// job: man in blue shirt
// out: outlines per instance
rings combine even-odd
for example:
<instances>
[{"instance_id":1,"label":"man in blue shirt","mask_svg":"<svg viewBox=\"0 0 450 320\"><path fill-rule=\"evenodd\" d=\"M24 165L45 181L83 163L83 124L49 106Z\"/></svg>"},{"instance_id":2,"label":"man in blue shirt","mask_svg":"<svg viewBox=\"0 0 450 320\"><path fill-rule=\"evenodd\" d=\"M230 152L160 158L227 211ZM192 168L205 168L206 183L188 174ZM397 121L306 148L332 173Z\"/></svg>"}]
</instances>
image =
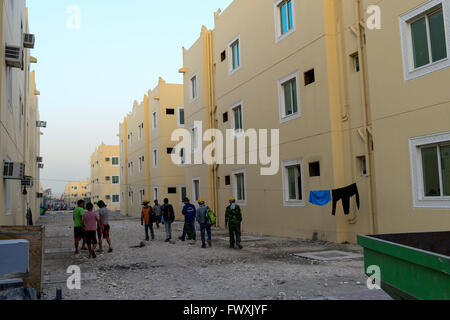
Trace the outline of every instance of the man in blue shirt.
<instances>
[{"instance_id":1,"label":"man in blue shirt","mask_svg":"<svg viewBox=\"0 0 450 320\"><path fill-rule=\"evenodd\" d=\"M185 205L182 211L182 213L185 218L185 222L182 235L179 239L182 241L185 241L186 233L188 236L188 240L193 239L191 240L196 241L195 218L196 220L196 210L195 206L191 204L189 199L185 197L184 202Z\"/></svg>"}]
</instances>

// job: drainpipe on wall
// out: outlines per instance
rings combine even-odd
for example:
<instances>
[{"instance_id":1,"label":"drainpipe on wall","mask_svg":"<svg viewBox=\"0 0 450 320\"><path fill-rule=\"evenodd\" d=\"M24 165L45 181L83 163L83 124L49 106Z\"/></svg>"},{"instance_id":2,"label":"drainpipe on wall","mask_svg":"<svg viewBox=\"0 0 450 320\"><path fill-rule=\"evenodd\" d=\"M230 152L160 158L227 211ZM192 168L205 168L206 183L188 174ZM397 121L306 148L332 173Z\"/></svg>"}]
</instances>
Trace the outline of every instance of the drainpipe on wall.
<instances>
[{"instance_id":1,"label":"drainpipe on wall","mask_svg":"<svg viewBox=\"0 0 450 320\"><path fill-rule=\"evenodd\" d=\"M369 113L370 111L368 97L367 74L367 69L364 45L365 45L363 22L361 12L362 7L361 4L361 0L355 0L356 8L357 27L356 25L358 44L358 53L360 64L361 95L363 107L364 126L365 146L365 154L369 183L369 187L370 217L371 215L370 224L372 233L377 235L378 231L375 202L374 181L373 179L374 175L374 170L371 157L372 153L371 147L373 139L371 132L371 122L369 118Z\"/></svg>"}]
</instances>

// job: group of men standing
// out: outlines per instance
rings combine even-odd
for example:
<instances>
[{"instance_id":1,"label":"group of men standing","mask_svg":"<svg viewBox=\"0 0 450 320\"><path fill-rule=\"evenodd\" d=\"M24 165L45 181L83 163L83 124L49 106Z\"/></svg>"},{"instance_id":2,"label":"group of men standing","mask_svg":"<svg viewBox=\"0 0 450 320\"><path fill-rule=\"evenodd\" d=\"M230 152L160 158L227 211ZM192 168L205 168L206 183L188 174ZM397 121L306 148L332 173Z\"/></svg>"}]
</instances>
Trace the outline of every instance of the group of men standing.
<instances>
[{"instance_id":1,"label":"group of men standing","mask_svg":"<svg viewBox=\"0 0 450 320\"><path fill-rule=\"evenodd\" d=\"M206 204L204 199L198 199L199 208L197 208L192 204L188 198L185 198L182 213L185 219L182 235L178 239L182 241L191 240L195 242L197 237L196 222L198 223L202 242L202 248L212 247L212 235L211 228L215 223L215 215ZM145 230L146 240L149 241L149 230L150 230L152 241L155 238L153 225L155 222L159 229L159 223L163 222L166 229L166 242L172 241L172 224L175 220L175 216L173 207L166 198L163 206L159 205L156 199L154 208L149 206L150 201L144 201L141 216L141 224L145 226ZM241 240L241 232L242 212L234 197L229 198L230 205L226 208L225 219L225 223L229 230L230 242L230 248L235 248L242 249Z\"/></svg>"},{"instance_id":2,"label":"group of men standing","mask_svg":"<svg viewBox=\"0 0 450 320\"><path fill-rule=\"evenodd\" d=\"M104 201L100 201L96 204L99 208L98 212L94 212L94 205L91 203L85 204L85 200L79 200L73 214L74 225L75 255L79 254L79 242L82 241L82 245L81 250L89 250L89 258L96 258L96 251L97 243L99 246L98 253L103 252L103 245L102 238L106 240L109 246L108 254L113 251L111 243L110 234L109 215L110 213ZM85 247L87 243L88 248Z\"/></svg>"}]
</instances>

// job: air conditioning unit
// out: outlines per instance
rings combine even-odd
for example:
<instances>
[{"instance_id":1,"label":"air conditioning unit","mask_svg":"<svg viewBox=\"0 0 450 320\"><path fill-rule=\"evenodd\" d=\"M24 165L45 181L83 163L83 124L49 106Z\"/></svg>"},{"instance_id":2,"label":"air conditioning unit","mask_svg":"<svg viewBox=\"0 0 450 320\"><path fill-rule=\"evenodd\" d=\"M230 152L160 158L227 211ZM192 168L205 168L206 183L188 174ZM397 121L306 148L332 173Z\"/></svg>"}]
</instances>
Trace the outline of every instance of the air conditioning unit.
<instances>
[{"instance_id":1,"label":"air conditioning unit","mask_svg":"<svg viewBox=\"0 0 450 320\"><path fill-rule=\"evenodd\" d=\"M36 160L38 163L42 163L43 161L43 157L37 157Z\"/></svg>"},{"instance_id":2,"label":"air conditioning unit","mask_svg":"<svg viewBox=\"0 0 450 320\"><path fill-rule=\"evenodd\" d=\"M111 179L111 177L110 176L106 176L105 179L106 181L110 181Z\"/></svg>"},{"instance_id":3,"label":"air conditioning unit","mask_svg":"<svg viewBox=\"0 0 450 320\"><path fill-rule=\"evenodd\" d=\"M21 163L5 162L4 160L3 166L4 170L3 171L3 178L6 179L22 180L24 178L25 170L25 164Z\"/></svg>"},{"instance_id":4,"label":"air conditioning unit","mask_svg":"<svg viewBox=\"0 0 450 320\"><path fill-rule=\"evenodd\" d=\"M33 34L29 34L25 33L24 36L24 40L23 44L24 48L28 48L33 49L35 46L35 35Z\"/></svg>"},{"instance_id":5,"label":"air conditioning unit","mask_svg":"<svg viewBox=\"0 0 450 320\"><path fill-rule=\"evenodd\" d=\"M31 188L34 186L34 182L33 178L34 177L26 176L22 179L21 183L22 187Z\"/></svg>"},{"instance_id":6,"label":"air conditioning unit","mask_svg":"<svg viewBox=\"0 0 450 320\"><path fill-rule=\"evenodd\" d=\"M106 158L105 159L106 162L110 162L110 158L108 157Z\"/></svg>"},{"instance_id":7,"label":"air conditioning unit","mask_svg":"<svg viewBox=\"0 0 450 320\"><path fill-rule=\"evenodd\" d=\"M43 198L43 193L37 193L36 196L38 198Z\"/></svg>"},{"instance_id":8,"label":"air conditioning unit","mask_svg":"<svg viewBox=\"0 0 450 320\"><path fill-rule=\"evenodd\" d=\"M36 124L37 127L42 128L46 128L47 126L47 122L45 121L37 121Z\"/></svg>"},{"instance_id":9,"label":"air conditioning unit","mask_svg":"<svg viewBox=\"0 0 450 320\"><path fill-rule=\"evenodd\" d=\"M7 66L22 69L24 64L23 61L23 50L21 47L11 46L6 46L5 53L5 61Z\"/></svg>"},{"instance_id":10,"label":"air conditioning unit","mask_svg":"<svg viewBox=\"0 0 450 320\"><path fill-rule=\"evenodd\" d=\"M39 169L44 169L44 164L43 163L39 163L38 166Z\"/></svg>"},{"instance_id":11,"label":"air conditioning unit","mask_svg":"<svg viewBox=\"0 0 450 320\"><path fill-rule=\"evenodd\" d=\"M112 198L108 195L106 195L106 200L110 200Z\"/></svg>"}]
</instances>

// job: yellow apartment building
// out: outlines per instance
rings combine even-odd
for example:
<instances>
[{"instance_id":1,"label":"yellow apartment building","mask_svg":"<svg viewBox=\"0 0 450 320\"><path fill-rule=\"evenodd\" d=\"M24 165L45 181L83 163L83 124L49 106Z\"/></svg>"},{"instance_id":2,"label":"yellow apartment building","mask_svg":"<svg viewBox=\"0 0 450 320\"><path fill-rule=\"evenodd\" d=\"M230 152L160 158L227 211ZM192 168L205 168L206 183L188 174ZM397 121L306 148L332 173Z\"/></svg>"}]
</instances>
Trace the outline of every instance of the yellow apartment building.
<instances>
[{"instance_id":1,"label":"yellow apartment building","mask_svg":"<svg viewBox=\"0 0 450 320\"><path fill-rule=\"evenodd\" d=\"M174 207L177 217L181 217L181 199L185 193L185 183L184 168L173 163L171 159L172 152L177 152L173 147L177 144L171 141L172 132L177 128L184 127L183 85L167 83L160 77L157 87L149 91L141 103L135 102L131 113L127 115L119 126L121 173L122 182L121 187L121 195L124 200L121 206L121 214L139 217L144 199L152 202L157 199L161 205L166 197Z\"/></svg>"},{"instance_id":2,"label":"yellow apartment building","mask_svg":"<svg viewBox=\"0 0 450 320\"><path fill-rule=\"evenodd\" d=\"M75 208L79 200L85 200L85 202L91 202L91 182L89 178L85 179L86 180L75 182L70 182L65 186L64 193L63 198L64 196L64 202L68 208Z\"/></svg>"},{"instance_id":3,"label":"yellow apartment building","mask_svg":"<svg viewBox=\"0 0 450 320\"><path fill-rule=\"evenodd\" d=\"M370 124L373 134L375 179L374 192L376 196L376 226L379 233L450 230L450 89L450 0L410 0L405 1L361 1L364 8L375 3L380 7L382 15L382 29L365 33L364 61L367 86Z\"/></svg>"},{"instance_id":4,"label":"yellow apartment building","mask_svg":"<svg viewBox=\"0 0 450 320\"><path fill-rule=\"evenodd\" d=\"M41 167L40 150L40 126L38 106L38 98L39 92L36 88L34 73L30 77L30 64L38 61L30 55L30 49L34 48L34 35L28 33L28 15L25 0L0 1L0 38L3 48L0 53L0 90L0 156L2 163L3 175L0 184L0 225L27 225L26 214L29 209L35 222L39 215L39 171ZM26 194L22 193L25 188Z\"/></svg>"},{"instance_id":5,"label":"yellow apartment building","mask_svg":"<svg viewBox=\"0 0 450 320\"><path fill-rule=\"evenodd\" d=\"M210 30L203 26L201 32L199 39L188 49L183 49L183 68L178 71L184 75L184 85L185 128L191 131L192 136L194 136L193 130L198 130L195 127L195 121L201 121L203 125L203 130L213 129L217 127L214 90L215 92L214 61L213 43L214 37L214 31ZM217 211L218 205L218 200L217 186L214 186L217 180L216 174L217 170L217 166L195 164L194 161L190 161L184 165L186 178L185 190L193 203L197 203L199 198L204 198L209 206ZM194 150L188 151L193 159L194 154ZM201 149L197 149L197 153L203 152Z\"/></svg>"},{"instance_id":6,"label":"yellow apartment building","mask_svg":"<svg viewBox=\"0 0 450 320\"><path fill-rule=\"evenodd\" d=\"M120 153L119 146L111 145L105 145L103 142L94 152L91 156L90 164L91 168L90 184L91 202L96 203L102 199L108 207L109 210L114 211L119 211L121 202L120 191Z\"/></svg>"},{"instance_id":7,"label":"yellow apartment building","mask_svg":"<svg viewBox=\"0 0 450 320\"><path fill-rule=\"evenodd\" d=\"M206 128L217 127L226 137L225 130L234 130L235 140L248 138L247 129L268 130L279 129L279 143L268 148L267 154L279 153L279 171L274 175L261 175L261 165L241 164L220 164L209 171L205 165L186 166L186 183L189 195L195 198L196 188L210 201L216 197L220 225L224 226L224 211L230 196L235 196L244 212L243 229L251 233L301 238L311 238L339 242L356 242L356 234L445 230L450 227L448 186L450 177L447 169L450 122L446 84L449 77L449 0L378 1L236 0L224 11L215 13L215 27L213 31L203 29L199 40L188 50L183 50L184 65L180 72L184 73L186 126L200 120ZM356 197L351 197L349 214L344 214L342 203L338 201L336 215L332 216L332 203L319 207L308 202L310 191L333 190L354 185L358 187L361 208L356 206ZM249 164L250 156L248 148L245 155ZM200 179L199 187L191 181ZM379 7L382 15L376 16Z\"/></svg>"}]
</instances>

